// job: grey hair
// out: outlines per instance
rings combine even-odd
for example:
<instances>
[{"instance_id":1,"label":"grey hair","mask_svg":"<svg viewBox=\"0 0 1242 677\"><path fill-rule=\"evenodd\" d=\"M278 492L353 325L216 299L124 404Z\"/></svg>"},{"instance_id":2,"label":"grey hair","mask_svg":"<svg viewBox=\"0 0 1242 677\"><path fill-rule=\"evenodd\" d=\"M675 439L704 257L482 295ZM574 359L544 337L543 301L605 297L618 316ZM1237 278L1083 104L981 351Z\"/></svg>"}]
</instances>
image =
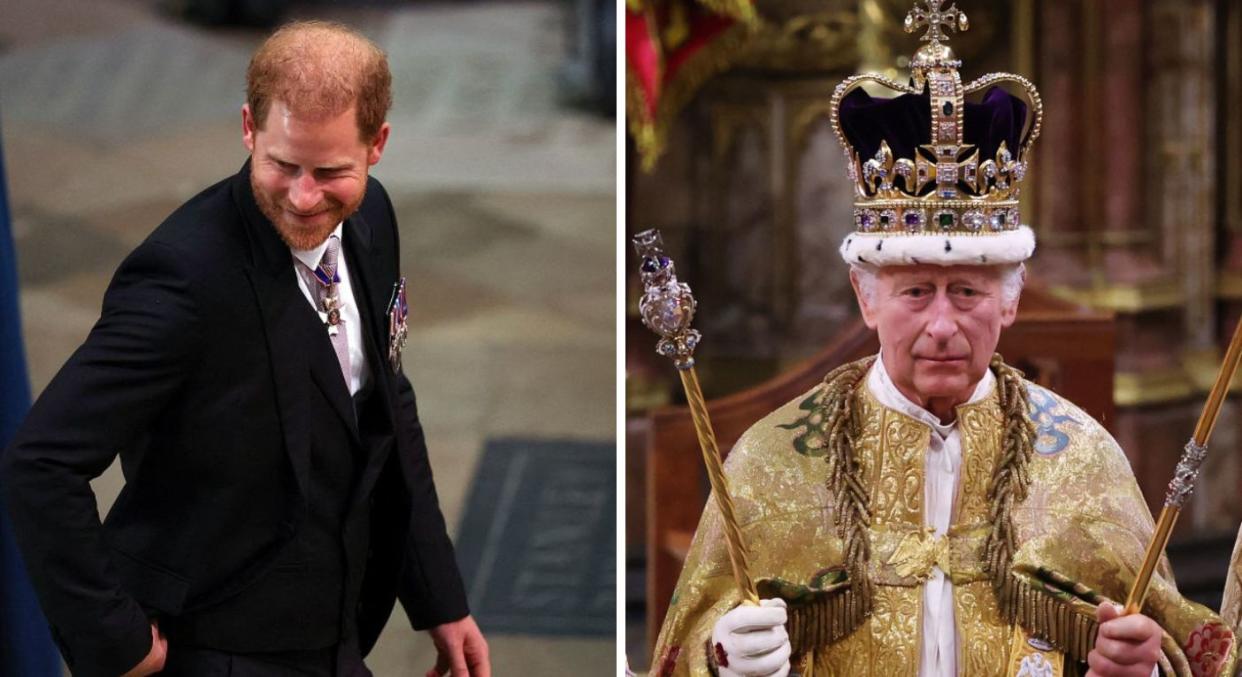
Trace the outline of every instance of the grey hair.
<instances>
[{"instance_id":1,"label":"grey hair","mask_svg":"<svg viewBox=\"0 0 1242 677\"><path fill-rule=\"evenodd\" d=\"M1001 281L1001 298L1003 306L1010 306L1017 303L1023 289L1025 281L1025 263L1020 262L993 266L999 270ZM851 270L856 273L859 288L865 302L870 305L874 301L878 282L877 277L879 268L873 264L863 263L850 263Z\"/></svg>"}]
</instances>

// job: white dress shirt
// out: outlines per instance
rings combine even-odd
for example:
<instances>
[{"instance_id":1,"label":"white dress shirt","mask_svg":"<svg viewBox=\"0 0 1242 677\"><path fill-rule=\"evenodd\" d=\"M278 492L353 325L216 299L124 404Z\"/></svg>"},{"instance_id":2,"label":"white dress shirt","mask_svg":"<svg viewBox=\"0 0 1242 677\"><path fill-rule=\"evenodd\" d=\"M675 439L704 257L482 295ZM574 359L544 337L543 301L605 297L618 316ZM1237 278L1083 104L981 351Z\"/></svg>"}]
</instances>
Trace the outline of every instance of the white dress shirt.
<instances>
[{"instance_id":1,"label":"white dress shirt","mask_svg":"<svg viewBox=\"0 0 1242 677\"><path fill-rule=\"evenodd\" d=\"M354 395L368 383L370 375L363 346L362 330L360 314L355 302L346 259L345 245L342 237L343 222L335 228L330 236L341 238L341 246L337 264L337 273L339 277L338 290L341 306L341 315L344 322L349 349L350 372L348 385L350 396ZM290 248L293 257L312 270L317 268L328 245L328 238L313 250L298 250ZM317 313L321 310L311 291L306 285L304 277L295 271L295 276L302 293ZM296 269L297 263L293 263Z\"/></svg>"},{"instance_id":2,"label":"white dress shirt","mask_svg":"<svg viewBox=\"0 0 1242 677\"><path fill-rule=\"evenodd\" d=\"M898 411L931 427L925 460L924 505L924 526L934 529L935 537L943 537L950 525L962 456L960 435L955 422L945 425L933 414L913 403L899 391L890 378L880 356L869 372L867 386L882 406ZM934 568L923 589L922 638L919 677L950 677L956 675L957 641L952 584L938 566ZM989 368L975 388L969 402L977 402L990 394L996 379Z\"/></svg>"}]
</instances>

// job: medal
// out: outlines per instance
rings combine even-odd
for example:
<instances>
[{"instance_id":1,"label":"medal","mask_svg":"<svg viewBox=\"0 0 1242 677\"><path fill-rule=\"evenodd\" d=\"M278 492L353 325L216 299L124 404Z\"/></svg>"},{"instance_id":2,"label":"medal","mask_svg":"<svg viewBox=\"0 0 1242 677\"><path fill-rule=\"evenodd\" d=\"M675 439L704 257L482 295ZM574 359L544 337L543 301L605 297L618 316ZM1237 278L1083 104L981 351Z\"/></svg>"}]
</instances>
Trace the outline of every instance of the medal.
<instances>
[{"instance_id":1,"label":"medal","mask_svg":"<svg viewBox=\"0 0 1242 677\"><path fill-rule=\"evenodd\" d=\"M388 357L390 365L394 373L400 372L401 366L401 356L408 334L407 325L408 307L405 288L406 281L403 276L394 285L392 296L388 308L389 330L389 342Z\"/></svg>"},{"instance_id":2,"label":"medal","mask_svg":"<svg viewBox=\"0 0 1242 677\"><path fill-rule=\"evenodd\" d=\"M336 293L334 284L329 290L330 296L325 297L322 301L324 311L320 313L321 319L326 326L329 336L336 336L339 332L339 325L341 321L340 305L339 298Z\"/></svg>"}]
</instances>

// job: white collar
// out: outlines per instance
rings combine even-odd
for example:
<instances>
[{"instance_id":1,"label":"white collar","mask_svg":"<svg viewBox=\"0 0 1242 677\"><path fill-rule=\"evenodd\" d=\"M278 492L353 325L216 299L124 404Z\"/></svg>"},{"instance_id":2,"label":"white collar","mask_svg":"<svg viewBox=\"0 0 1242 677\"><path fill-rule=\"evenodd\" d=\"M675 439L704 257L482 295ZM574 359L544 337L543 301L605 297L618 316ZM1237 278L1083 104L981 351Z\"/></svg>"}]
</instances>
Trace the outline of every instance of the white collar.
<instances>
[{"instance_id":1,"label":"white collar","mask_svg":"<svg viewBox=\"0 0 1242 677\"><path fill-rule=\"evenodd\" d=\"M957 420L948 424L942 424L937 416L909 400L892 382L883 363L881 349L868 375L868 386L873 394L882 405L901 412L932 427L944 439L956 426ZM975 388L967 403L975 403L989 395L996 380L990 369L987 369Z\"/></svg>"},{"instance_id":2,"label":"white collar","mask_svg":"<svg viewBox=\"0 0 1242 677\"><path fill-rule=\"evenodd\" d=\"M343 221L336 226L336 227L322 243L313 249L305 250L290 248L291 254L308 268L313 271L318 267L323 256L327 248L330 237L335 236L341 238L343 230Z\"/></svg>"}]
</instances>

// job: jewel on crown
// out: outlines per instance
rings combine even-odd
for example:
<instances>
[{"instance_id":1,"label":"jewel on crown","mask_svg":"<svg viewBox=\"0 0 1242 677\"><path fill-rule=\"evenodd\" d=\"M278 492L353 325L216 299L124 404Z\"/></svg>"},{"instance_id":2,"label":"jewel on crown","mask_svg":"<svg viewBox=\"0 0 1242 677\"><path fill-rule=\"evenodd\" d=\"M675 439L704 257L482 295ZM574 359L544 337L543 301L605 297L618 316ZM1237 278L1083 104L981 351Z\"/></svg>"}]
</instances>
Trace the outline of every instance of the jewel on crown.
<instances>
[{"instance_id":1,"label":"jewel on crown","mask_svg":"<svg viewBox=\"0 0 1242 677\"><path fill-rule=\"evenodd\" d=\"M1039 133L1043 106L1034 85L1021 76L994 72L963 86L959 73L960 64L947 44L947 31L966 31L969 25L965 14L953 4L946 8L944 0L919 0L903 23L907 32L927 28L911 64L911 84L902 84L877 74L854 75L837 86L830 105L832 126L845 151L849 176L855 187L855 222L863 232L903 231L952 232L984 234L1018 229L1017 206L1031 147ZM883 86L897 95L894 99L873 98L862 85ZM927 129L911 129L909 122L926 117ZM964 98L977 92L984 92L981 103L967 103ZM1015 88L1022 96L1016 96L997 86L1003 83ZM968 105L973 126L967 129ZM880 219L892 212L900 217Z\"/></svg>"}]
</instances>

